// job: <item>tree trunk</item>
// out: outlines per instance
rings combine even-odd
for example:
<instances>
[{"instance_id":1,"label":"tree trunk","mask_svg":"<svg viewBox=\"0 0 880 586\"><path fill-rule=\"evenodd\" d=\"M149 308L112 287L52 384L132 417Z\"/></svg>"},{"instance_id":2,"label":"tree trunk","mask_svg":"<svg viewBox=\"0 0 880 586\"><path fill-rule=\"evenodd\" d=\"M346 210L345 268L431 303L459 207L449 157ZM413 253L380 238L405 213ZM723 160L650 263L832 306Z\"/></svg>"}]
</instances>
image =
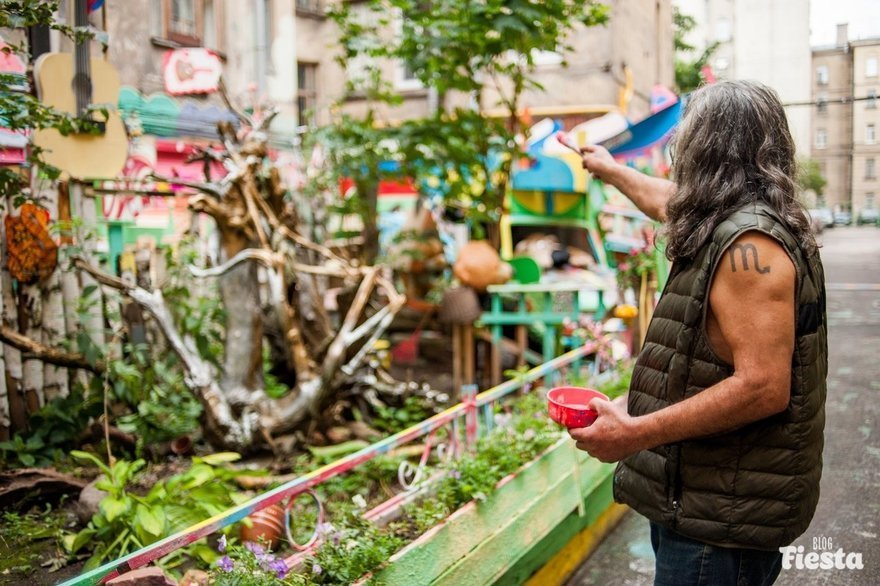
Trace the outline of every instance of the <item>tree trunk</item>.
<instances>
[{"instance_id":1,"label":"tree trunk","mask_svg":"<svg viewBox=\"0 0 880 586\"><path fill-rule=\"evenodd\" d=\"M377 222L378 214L378 185L368 181L359 181L356 186L357 192L364 202L365 212L363 220L364 224L363 236L364 240L363 251L363 258L364 264L371 266L374 264L379 252L379 235Z\"/></svg>"},{"instance_id":2,"label":"tree trunk","mask_svg":"<svg viewBox=\"0 0 880 586\"><path fill-rule=\"evenodd\" d=\"M105 347L103 300L101 289L96 286L94 292L89 296L88 318L83 325L85 331L96 345L101 348ZM83 222L83 228L88 231L96 229L97 219L95 201L84 196L82 184L70 180L68 185L71 209L75 215L81 218ZM95 250L94 238L83 238L83 241L78 243L82 249L83 255L90 264L98 266ZM98 283L88 274L80 272L80 290Z\"/></svg>"},{"instance_id":3,"label":"tree trunk","mask_svg":"<svg viewBox=\"0 0 880 586\"><path fill-rule=\"evenodd\" d=\"M24 431L27 425L27 414L21 390L22 369L21 354L19 350L10 346L4 346L3 354L5 370L2 374L6 390L7 412L11 426L10 435L17 431ZM7 269L5 223L0 221L0 296L2 296L2 319L4 325L18 332L18 312L13 290L12 278ZM11 201L7 199L6 206L11 205Z\"/></svg>"},{"instance_id":4,"label":"tree trunk","mask_svg":"<svg viewBox=\"0 0 880 586\"><path fill-rule=\"evenodd\" d=\"M62 294L61 268L59 264L42 287L42 314L40 320L42 339L46 345L59 347L66 338L66 328ZM69 391L68 374L66 369L45 362L43 373L43 386L44 400L49 401L60 396L67 396ZM59 199L62 193L53 190L49 195L45 205L53 221L59 219Z\"/></svg>"},{"instance_id":5,"label":"tree trunk","mask_svg":"<svg viewBox=\"0 0 880 586\"><path fill-rule=\"evenodd\" d=\"M262 342L263 332L258 280L258 264L253 261L246 261L237 265L222 275L219 282L220 292L226 312L226 341L224 357L224 371L220 385L229 401L233 406L244 406L256 403L263 388L262 357Z\"/></svg>"},{"instance_id":6,"label":"tree trunk","mask_svg":"<svg viewBox=\"0 0 880 586\"><path fill-rule=\"evenodd\" d=\"M40 319L42 315L41 292L38 285L23 286L18 298L19 320L19 331L23 332L26 337L38 344L42 343L42 334L40 326ZM43 388L43 374L44 366L41 360L32 357L24 359L22 373L22 386L27 408L28 414L36 413L44 403Z\"/></svg>"}]
</instances>

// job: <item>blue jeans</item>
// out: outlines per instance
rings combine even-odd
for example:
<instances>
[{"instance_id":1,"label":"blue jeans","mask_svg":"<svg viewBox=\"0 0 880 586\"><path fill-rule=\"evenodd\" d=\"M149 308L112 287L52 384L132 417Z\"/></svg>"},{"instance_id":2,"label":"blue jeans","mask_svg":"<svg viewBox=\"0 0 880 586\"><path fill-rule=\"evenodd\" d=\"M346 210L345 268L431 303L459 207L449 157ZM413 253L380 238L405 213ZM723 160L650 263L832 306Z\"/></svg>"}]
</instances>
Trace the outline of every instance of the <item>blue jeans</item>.
<instances>
[{"instance_id":1,"label":"blue jeans","mask_svg":"<svg viewBox=\"0 0 880 586\"><path fill-rule=\"evenodd\" d=\"M780 572L782 556L780 552L718 547L694 540L651 522L651 538L656 560L655 586L768 586L774 583Z\"/></svg>"}]
</instances>

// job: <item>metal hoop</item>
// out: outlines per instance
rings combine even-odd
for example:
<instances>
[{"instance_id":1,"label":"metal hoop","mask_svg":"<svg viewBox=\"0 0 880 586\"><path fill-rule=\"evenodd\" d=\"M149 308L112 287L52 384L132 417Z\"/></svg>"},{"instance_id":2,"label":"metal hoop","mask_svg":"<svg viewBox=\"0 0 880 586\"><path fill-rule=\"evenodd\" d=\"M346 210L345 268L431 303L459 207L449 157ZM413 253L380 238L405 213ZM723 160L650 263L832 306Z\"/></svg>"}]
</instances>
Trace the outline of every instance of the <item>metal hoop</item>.
<instances>
[{"instance_id":1,"label":"metal hoop","mask_svg":"<svg viewBox=\"0 0 880 586\"><path fill-rule=\"evenodd\" d=\"M285 508L285 530L288 541L293 548L299 551L304 551L310 548L318 542L320 538L320 529L324 523L325 513L323 505L319 497L313 490L310 489L299 493L290 497ZM310 496L317 507L317 515L315 527L309 540L304 544L299 544L294 540L291 529L291 520L292 522L291 510L298 498L304 494Z\"/></svg>"}]
</instances>

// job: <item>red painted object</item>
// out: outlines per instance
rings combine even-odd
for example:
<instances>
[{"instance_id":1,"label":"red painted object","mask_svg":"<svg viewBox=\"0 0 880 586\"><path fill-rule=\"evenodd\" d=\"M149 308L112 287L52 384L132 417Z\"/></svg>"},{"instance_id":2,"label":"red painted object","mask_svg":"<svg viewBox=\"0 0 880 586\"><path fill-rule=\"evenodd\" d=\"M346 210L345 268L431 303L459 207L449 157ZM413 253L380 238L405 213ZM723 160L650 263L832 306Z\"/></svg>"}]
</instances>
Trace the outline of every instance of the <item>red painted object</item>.
<instances>
[{"instance_id":1,"label":"red painted object","mask_svg":"<svg viewBox=\"0 0 880 586\"><path fill-rule=\"evenodd\" d=\"M251 521L251 526L243 525L240 530L240 537L242 541L248 541L256 543L262 541L271 548L275 548L284 532L285 528L285 509L278 504L274 504L262 510L252 513L249 517Z\"/></svg>"},{"instance_id":2,"label":"red painted object","mask_svg":"<svg viewBox=\"0 0 880 586\"><path fill-rule=\"evenodd\" d=\"M594 423L598 416L596 411L588 408L590 402L596 398L609 400L607 396L600 392L592 389L577 387L559 387L550 390L547 395L549 416L556 422L568 428L588 427Z\"/></svg>"}]
</instances>

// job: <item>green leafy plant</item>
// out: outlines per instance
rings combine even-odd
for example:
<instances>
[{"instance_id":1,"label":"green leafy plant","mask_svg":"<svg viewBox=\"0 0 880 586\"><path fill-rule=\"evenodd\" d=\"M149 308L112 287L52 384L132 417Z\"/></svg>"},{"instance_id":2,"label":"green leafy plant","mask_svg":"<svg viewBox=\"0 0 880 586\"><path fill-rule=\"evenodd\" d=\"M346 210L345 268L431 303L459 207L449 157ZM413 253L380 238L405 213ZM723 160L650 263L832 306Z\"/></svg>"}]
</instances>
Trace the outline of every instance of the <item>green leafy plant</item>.
<instances>
[{"instance_id":1,"label":"green leafy plant","mask_svg":"<svg viewBox=\"0 0 880 586\"><path fill-rule=\"evenodd\" d=\"M11 439L0 443L0 467L37 466L46 466L59 463L64 457L65 451L72 445L76 444L80 435L90 420L99 415L101 411L101 399L99 394L86 394L80 386L76 384L67 397L59 397L51 400L29 419L30 430L27 435L17 434Z\"/></svg>"},{"instance_id":2,"label":"green leafy plant","mask_svg":"<svg viewBox=\"0 0 880 586\"><path fill-rule=\"evenodd\" d=\"M411 426L433 415L433 411L427 401L422 397L413 395L406 398L401 406L377 406L376 415L370 422L376 429L389 433L395 433Z\"/></svg>"},{"instance_id":3,"label":"green leafy plant","mask_svg":"<svg viewBox=\"0 0 880 586\"><path fill-rule=\"evenodd\" d=\"M73 451L71 457L94 464L104 474L94 485L107 493L100 503L98 511L80 533L65 536L65 546L72 555L89 546L92 553L85 567L89 569L96 567L107 558L118 557L145 546L175 532L218 514L231 507L245 501L247 497L239 491L233 481L238 472L225 465L240 458L236 453L219 453L192 459L192 466L184 472L157 482L144 494L139 494L131 488L136 477L146 464L142 459L131 462L119 460L109 466L93 455L85 452ZM188 555L210 563L217 555L208 545L197 543L176 552L161 562L170 568Z\"/></svg>"},{"instance_id":4,"label":"green leafy plant","mask_svg":"<svg viewBox=\"0 0 880 586\"><path fill-rule=\"evenodd\" d=\"M306 565L305 576L311 584L352 584L370 572L374 572L384 566L389 558L406 542L392 532L380 528L360 516L360 512L352 509L341 515L336 527L329 525L323 528L325 542Z\"/></svg>"}]
</instances>

